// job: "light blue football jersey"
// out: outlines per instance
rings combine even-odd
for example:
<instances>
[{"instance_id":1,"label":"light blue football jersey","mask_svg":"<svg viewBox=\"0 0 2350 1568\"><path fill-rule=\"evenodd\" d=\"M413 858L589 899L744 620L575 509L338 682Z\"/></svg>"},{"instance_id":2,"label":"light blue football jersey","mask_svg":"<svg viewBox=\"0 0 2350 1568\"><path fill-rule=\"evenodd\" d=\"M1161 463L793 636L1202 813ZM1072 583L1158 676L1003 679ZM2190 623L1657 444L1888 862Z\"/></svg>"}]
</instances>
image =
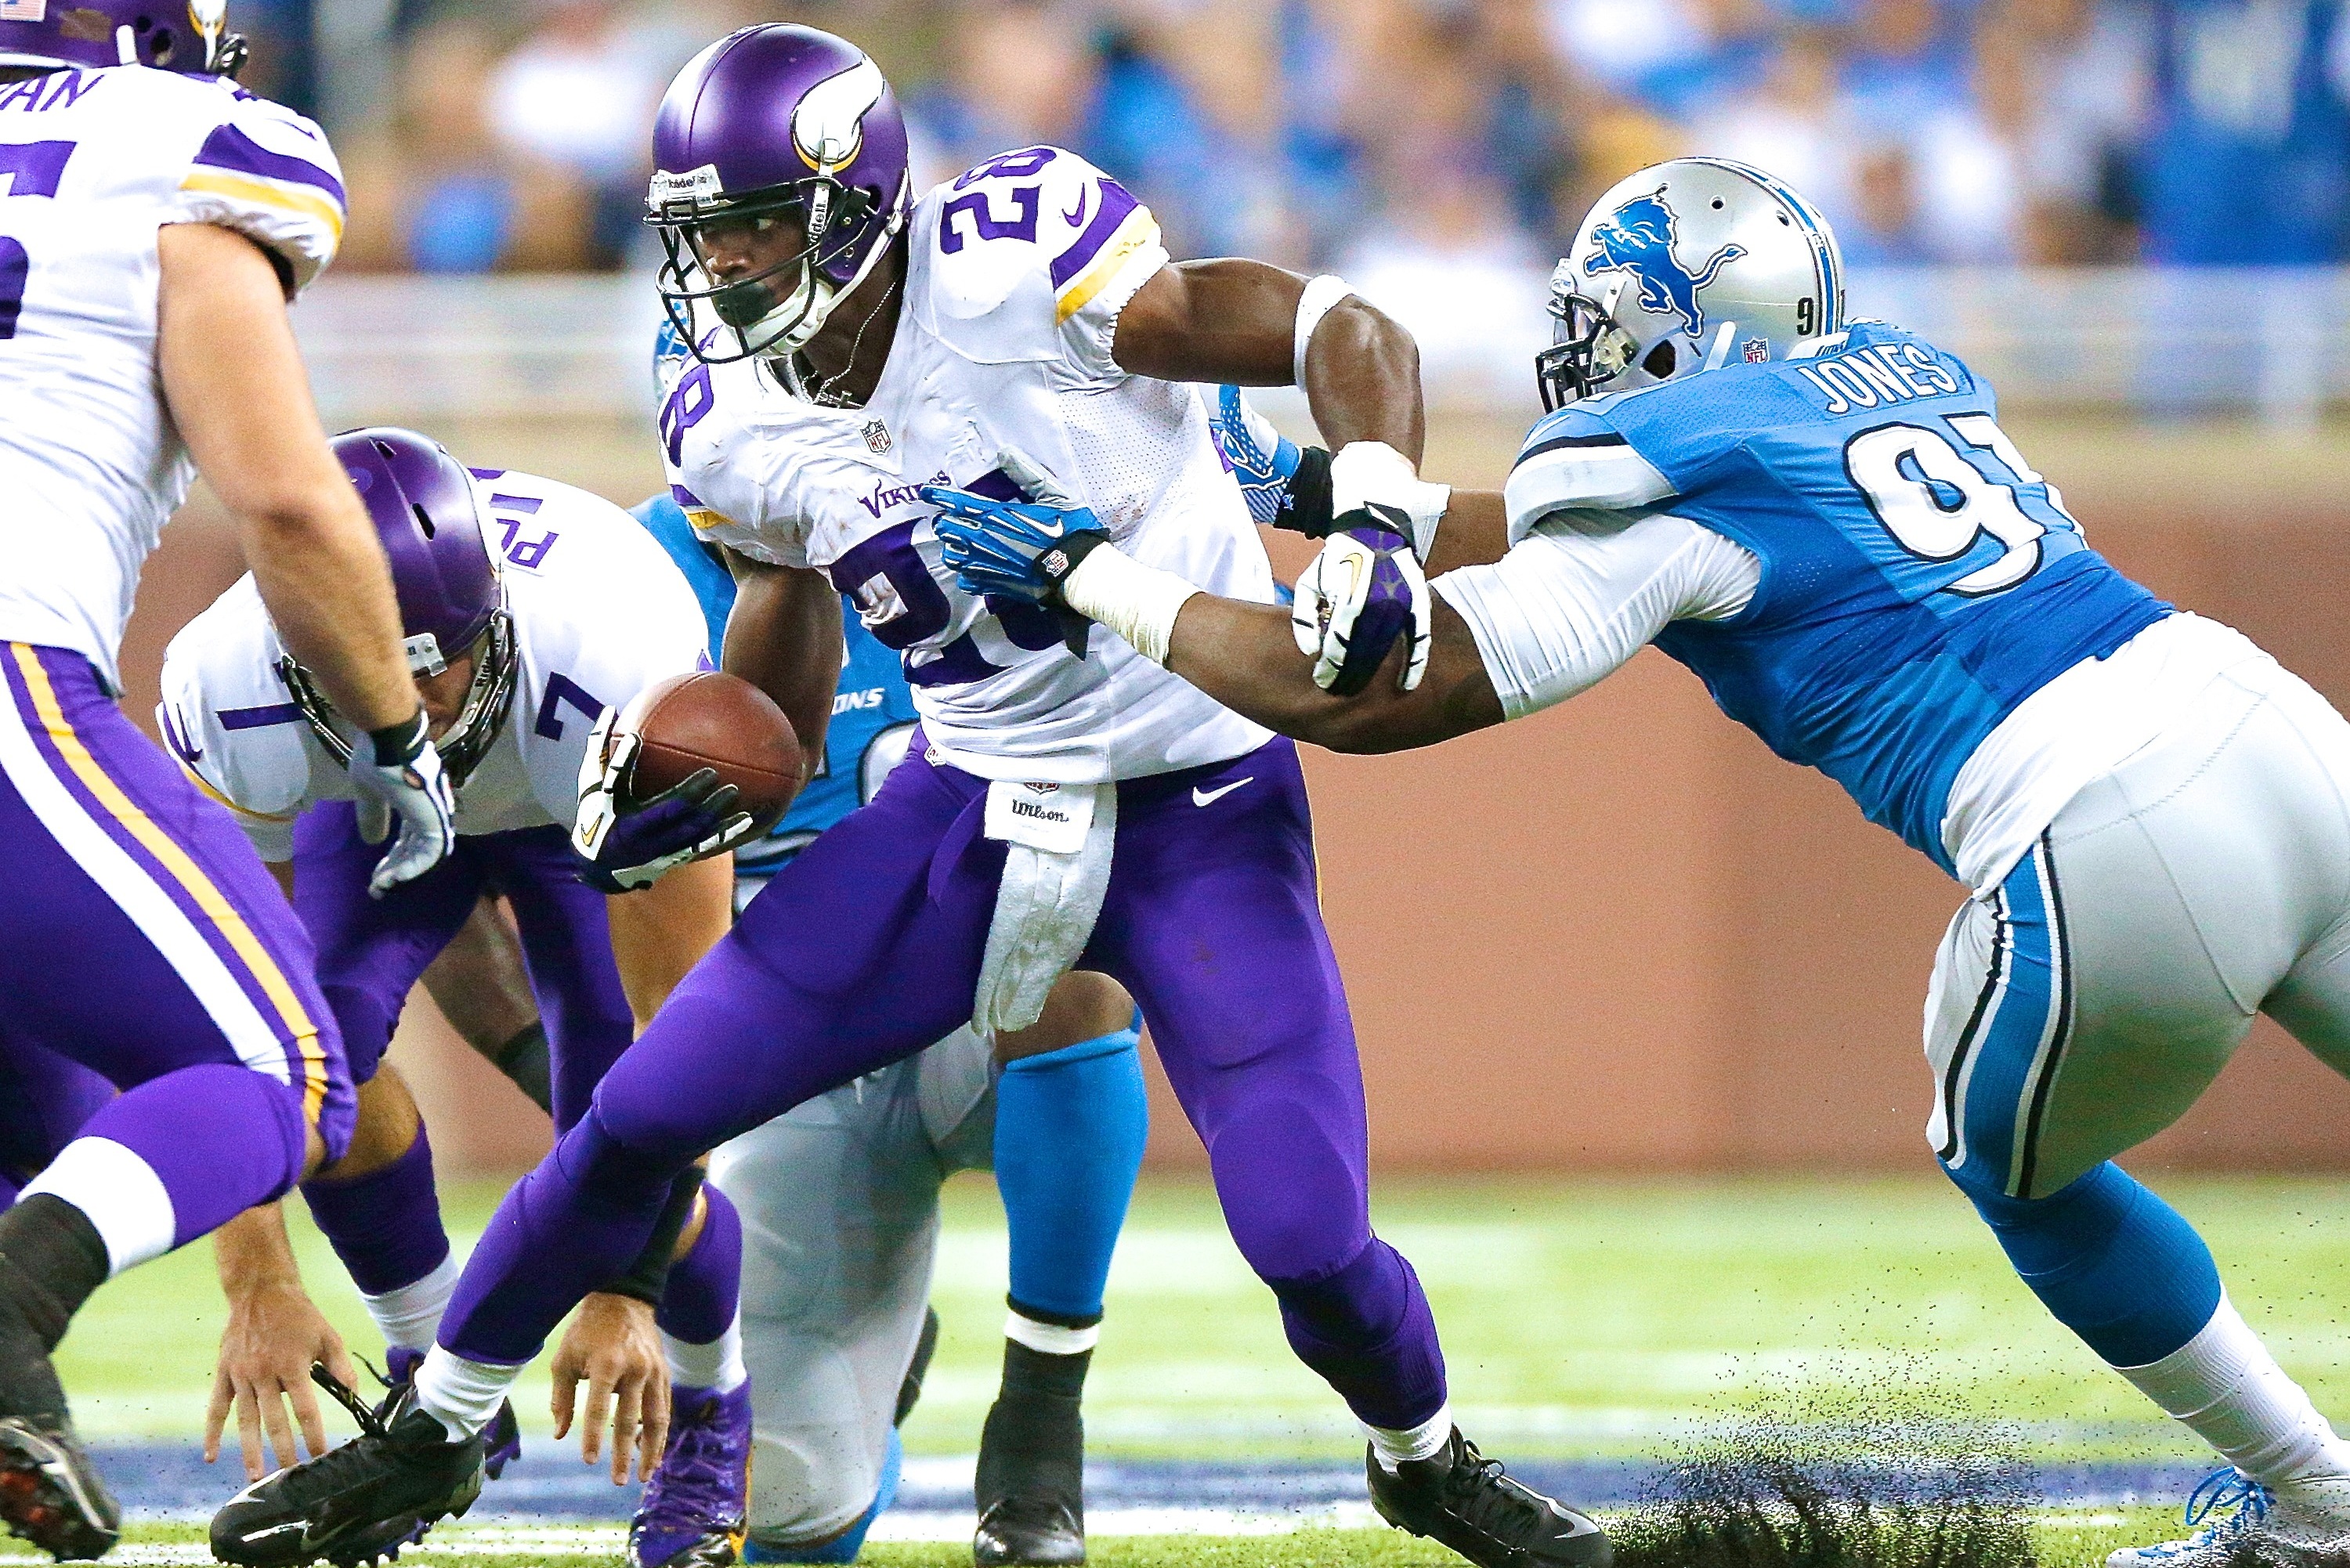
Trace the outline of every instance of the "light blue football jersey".
<instances>
[{"instance_id":1,"label":"light blue football jersey","mask_svg":"<svg viewBox=\"0 0 2350 1568\"><path fill-rule=\"evenodd\" d=\"M793 853L868 799L902 753L917 715L896 654L866 631L852 603L844 600L845 655L827 732L824 763L767 839L737 854L738 870L756 876ZM667 495L643 502L631 512L676 561L696 594L708 624L712 662L721 659L724 629L736 594L733 577L715 551L702 542L678 504Z\"/></svg>"},{"instance_id":2,"label":"light blue football jersey","mask_svg":"<svg viewBox=\"0 0 2350 1568\"><path fill-rule=\"evenodd\" d=\"M1752 602L1726 620L1672 622L1656 645L1697 673L1721 709L1789 760L1818 768L1845 786L1867 815L1951 870L1940 832L1952 781L1981 740L2030 694L2074 664L2109 653L2171 610L2090 548L2059 496L1998 428L1992 390L1954 356L1898 328L1869 323L1809 359L1736 365L1627 393L1596 396L1553 412L1531 431L1507 487L1514 537L1545 511L1579 505L1669 511L1739 542L1761 560L1760 585Z\"/></svg>"}]
</instances>

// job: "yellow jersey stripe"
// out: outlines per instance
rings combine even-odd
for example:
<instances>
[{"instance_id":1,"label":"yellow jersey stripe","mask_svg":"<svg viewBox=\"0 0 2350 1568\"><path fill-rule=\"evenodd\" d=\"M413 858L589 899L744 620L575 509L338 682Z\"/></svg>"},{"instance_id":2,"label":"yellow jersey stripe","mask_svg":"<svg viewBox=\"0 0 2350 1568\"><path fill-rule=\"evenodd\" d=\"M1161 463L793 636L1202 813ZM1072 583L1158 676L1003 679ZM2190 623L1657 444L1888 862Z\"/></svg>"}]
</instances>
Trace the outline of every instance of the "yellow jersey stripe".
<instances>
[{"instance_id":1,"label":"yellow jersey stripe","mask_svg":"<svg viewBox=\"0 0 2350 1568\"><path fill-rule=\"evenodd\" d=\"M345 213L334 202L312 191L289 182L278 182L217 171L201 170L189 174L182 182L182 190L224 195L310 218L327 226L338 247L345 229Z\"/></svg>"},{"instance_id":2,"label":"yellow jersey stripe","mask_svg":"<svg viewBox=\"0 0 2350 1568\"><path fill-rule=\"evenodd\" d=\"M305 1118L315 1126L327 1093L326 1056L317 1041L317 1029L282 971L243 918L186 851L136 805L95 759L66 717L36 649L26 643L9 645L41 722L66 763L107 811L167 870L219 930L260 984L293 1038L304 1063Z\"/></svg>"},{"instance_id":3,"label":"yellow jersey stripe","mask_svg":"<svg viewBox=\"0 0 2350 1568\"><path fill-rule=\"evenodd\" d=\"M242 806L219 791L197 771L182 761L180 765L183 775L206 796L241 817L276 824L283 824L295 820L291 815L255 812Z\"/></svg>"},{"instance_id":4,"label":"yellow jersey stripe","mask_svg":"<svg viewBox=\"0 0 2350 1568\"><path fill-rule=\"evenodd\" d=\"M1061 293L1055 321L1063 323L1091 301L1114 279L1136 252L1160 240L1160 228L1147 208L1137 207L1105 244L1097 262Z\"/></svg>"}]
</instances>

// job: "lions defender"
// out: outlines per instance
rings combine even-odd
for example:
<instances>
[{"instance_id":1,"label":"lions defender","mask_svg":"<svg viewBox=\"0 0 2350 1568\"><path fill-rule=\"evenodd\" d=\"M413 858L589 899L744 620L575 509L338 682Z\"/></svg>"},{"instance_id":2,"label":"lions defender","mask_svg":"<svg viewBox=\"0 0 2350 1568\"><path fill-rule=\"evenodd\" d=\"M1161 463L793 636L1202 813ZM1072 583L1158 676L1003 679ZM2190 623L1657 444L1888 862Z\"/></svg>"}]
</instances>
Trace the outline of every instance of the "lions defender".
<instances>
[{"instance_id":1,"label":"lions defender","mask_svg":"<svg viewBox=\"0 0 2350 1568\"><path fill-rule=\"evenodd\" d=\"M937 1189L953 1170L992 1168L1005 1208L1011 1257L1002 1386L980 1438L974 1556L979 1564L1076 1563L1084 1559L1082 1389L1098 1336L1107 1271L1143 1151L1149 1119L1130 998L1106 975L1065 976L1037 1025L985 1041L965 1025L919 1054L824 1095L715 1150L711 1178L743 1211L747 1278L743 1341L755 1404L748 1554L753 1561L850 1562L895 1491L900 1426L918 1395L937 1320L927 1305L937 1231ZM845 617L845 649L821 764L771 836L736 851L738 908L823 833L872 797L905 755L919 717L896 651ZM674 487L635 510L696 589L718 653L736 594L722 549L699 538ZM679 432L681 409L707 393L709 373L665 326L654 360L665 432ZM667 1494L647 1493L646 1532L664 1532ZM704 411L704 431L735 409Z\"/></svg>"},{"instance_id":2,"label":"lions defender","mask_svg":"<svg viewBox=\"0 0 2350 1568\"><path fill-rule=\"evenodd\" d=\"M427 871L451 844L449 794L400 657L397 617L380 551L323 440L286 318L286 302L330 261L343 227L343 196L334 156L315 125L238 89L229 78L244 52L216 0L170 7L82 0L0 9L0 843L7 846L10 891L0 902L0 1054L20 1078L65 1057L124 1091L96 1108L0 1221L0 1521L59 1557L97 1557L116 1539L117 1511L74 1436L49 1354L83 1303L105 1279L209 1231L344 1152L353 1097L339 1040L312 979L309 946L242 838L118 710L117 653L141 566L199 466L227 506L289 642L354 723L348 787L400 825L369 877L387 889Z\"/></svg>"},{"instance_id":3,"label":"lions defender","mask_svg":"<svg viewBox=\"0 0 2350 1568\"><path fill-rule=\"evenodd\" d=\"M1845 321L1836 244L1814 210L1776 179L1723 160L1683 159L1637 173L1601 199L1553 281L1558 341L1538 361L1546 407L1500 494L1427 490L1399 507L1349 511L1300 590L1299 660L1281 617L1251 604L1195 594L1111 556L1110 535L1080 512L962 497L940 528L977 588L1029 594L1125 625L1202 690L1284 732L1354 752L1419 747L1565 701L1651 642L1700 674L1719 704L1786 758L1817 767L1970 890L1938 952L1924 1024L1937 1088L1928 1141L2036 1294L2106 1362L2226 1459L2189 1512L2241 1504L2184 1540L2115 1553L2112 1568L2225 1563L2256 1529L2297 1546L2336 1550L2350 1540L2350 1451L2228 1301L2210 1251L2181 1217L2112 1162L2193 1104L2263 1010L2337 1070L2350 1070L2350 723L2235 630L2167 606L2108 566L1998 423L1991 389L1953 355L1894 327ZM1413 545L1438 568L1432 646L1399 653L1403 679L1338 698L1415 630Z\"/></svg>"},{"instance_id":4,"label":"lions defender","mask_svg":"<svg viewBox=\"0 0 2350 1568\"><path fill-rule=\"evenodd\" d=\"M167 649L159 722L193 780L230 809L285 885L317 950L317 977L359 1081L358 1130L348 1155L304 1182L304 1195L386 1339L396 1412L457 1277L434 1193L429 1141L402 1081L380 1058L418 976L493 888L512 907L551 1044L552 1109L559 1128L578 1119L599 1076L726 924L730 882L725 857L665 869L693 846L713 853L749 821L693 779L618 820L585 862L571 842L584 757L602 749L616 715L646 687L704 665L702 617L691 590L660 550L619 508L570 486L517 472L466 470L428 437L374 428L333 441L390 557L410 663L456 794L456 849L428 875L377 898L366 888L369 835L336 759L351 736L245 578L185 627ZM739 1225L720 1194L694 1213L695 1172L672 1189L672 1225L632 1267L590 1297L556 1363L556 1426L567 1428L576 1379L589 1378L582 1449L597 1458L608 1402L616 1481L642 1434L640 1472L651 1470L671 1418L656 1316L677 1383L677 1418L663 1462L705 1472L708 1451L734 1451L734 1485L681 1487L702 1504L686 1547L727 1549L740 1526L749 1407L734 1330ZM232 1307L206 1437L210 1449L234 1399L252 1476L261 1475L259 1428L265 1418L284 1463L293 1461L278 1401L302 1390L313 1359L348 1370L340 1342L306 1297L275 1209L252 1213L222 1232L221 1273ZM271 1545L215 1542L230 1561L270 1561ZM366 1542L327 1540L320 1550L362 1552ZM514 1451L507 1417L494 1459ZM670 1271L679 1225L689 1246Z\"/></svg>"},{"instance_id":5,"label":"lions defender","mask_svg":"<svg viewBox=\"0 0 2350 1568\"><path fill-rule=\"evenodd\" d=\"M727 631L727 664L771 691L816 753L837 686L842 593L901 659L923 720L910 757L878 793L779 872L600 1085L592 1109L508 1199L469 1264L417 1383L421 1407L344 1461L382 1511L440 1511L478 1483L482 1431L516 1373L581 1293L642 1246L671 1175L704 1150L971 1023L990 1037L1034 1023L1054 982L1072 966L1110 973L1140 1002L1176 1092L1207 1147L1235 1242L1277 1297L1292 1346L1340 1392L1371 1432L1371 1487L1390 1510L1486 1564L1604 1563L1607 1542L1591 1522L1512 1481L1452 1427L1433 1318L1408 1263L1369 1231L1364 1099L1350 1024L1315 894L1307 805L1293 745L1209 701L1115 638L1018 601L963 595L939 564L926 483L1009 488L1000 453L1017 445L1090 498L1141 557L1258 603L1274 598L1270 568L1192 382L1304 383L1324 429L1347 443L1331 461L1380 496L1407 492L1421 433L1415 354L1407 334L1336 286L1243 261L1171 266L1149 213L1111 178L1049 146L1005 153L915 201L899 115L878 67L837 37L769 24L712 45L672 84L658 119L650 207L672 257L662 282L675 321L710 370L705 396L679 410L684 480L742 586ZM303 1521L302 1468L237 1505L239 1529Z\"/></svg>"}]
</instances>

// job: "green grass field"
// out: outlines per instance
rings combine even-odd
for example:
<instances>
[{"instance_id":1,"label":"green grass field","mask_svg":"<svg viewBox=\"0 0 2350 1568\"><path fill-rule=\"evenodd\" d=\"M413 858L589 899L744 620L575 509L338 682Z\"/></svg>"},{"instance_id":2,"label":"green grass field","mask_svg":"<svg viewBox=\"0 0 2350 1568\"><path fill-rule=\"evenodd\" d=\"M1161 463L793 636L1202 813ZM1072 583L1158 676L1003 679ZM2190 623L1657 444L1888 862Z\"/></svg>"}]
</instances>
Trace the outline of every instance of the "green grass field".
<instances>
[{"instance_id":1,"label":"green grass field","mask_svg":"<svg viewBox=\"0 0 2350 1568\"><path fill-rule=\"evenodd\" d=\"M1378 1200L1378 1229L1414 1259L1444 1327L1457 1414L1473 1437L1504 1457L1657 1454L1731 1414L1892 1387L1931 1410L2006 1423L2047 1458L2191 1459L2199 1452L2043 1314L1951 1188L1926 1179L1567 1180L1388 1181ZM1361 1451L1344 1409L1287 1353L1270 1297L1232 1251L1204 1184L1146 1183L1120 1247L1087 1404L1097 1456L1342 1458ZM2349 1413L2350 1204L2339 1181L2175 1179L2157 1184L2212 1241L2237 1303L2328 1409ZM84 1431L101 1438L192 1437L203 1404L222 1314L208 1247L198 1246L110 1285L76 1325L60 1359ZM939 1354L906 1438L915 1454L971 1453L995 1383L1004 1275L1003 1227L991 1185L967 1177L951 1185L934 1297L944 1322ZM1104 1542L1096 1561L1114 1568L1168 1563L1419 1563L1448 1559L1385 1532ZM297 1211L295 1229L307 1279L356 1348L373 1355L377 1343L331 1256ZM2050 1524L2044 1561L2087 1563L2156 1516ZM464 1246L484 1220L495 1191L477 1185L452 1193L450 1220ZM885 1564L969 1562L953 1548L874 1546L868 1560ZM549 1543L553 1558L607 1554L611 1543L594 1533ZM141 1554L174 1559L184 1532L155 1526ZM546 1426L542 1378L516 1399L527 1426ZM481 1562L515 1563L512 1542L484 1555Z\"/></svg>"}]
</instances>

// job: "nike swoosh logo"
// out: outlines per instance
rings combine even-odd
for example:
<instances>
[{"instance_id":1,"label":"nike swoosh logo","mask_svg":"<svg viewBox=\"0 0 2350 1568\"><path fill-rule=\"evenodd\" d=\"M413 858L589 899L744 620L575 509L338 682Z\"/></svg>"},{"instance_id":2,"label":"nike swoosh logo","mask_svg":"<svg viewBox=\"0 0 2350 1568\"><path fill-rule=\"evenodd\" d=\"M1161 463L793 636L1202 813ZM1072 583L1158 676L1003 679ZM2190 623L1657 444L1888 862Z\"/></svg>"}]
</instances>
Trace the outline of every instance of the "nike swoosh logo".
<instances>
[{"instance_id":1,"label":"nike swoosh logo","mask_svg":"<svg viewBox=\"0 0 2350 1568\"><path fill-rule=\"evenodd\" d=\"M1091 185L1081 190L1078 202L1075 209L1062 214L1071 227L1082 226L1092 191Z\"/></svg>"},{"instance_id":2,"label":"nike swoosh logo","mask_svg":"<svg viewBox=\"0 0 2350 1568\"><path fill-rule=\"evenodd\" d=\"M1253 782L1253 775L1211 791L1205 791L1195 786L1192 792L1192 798L1196 806L1205 807L1243 786Z\"/></svg>"}]
</instances>

